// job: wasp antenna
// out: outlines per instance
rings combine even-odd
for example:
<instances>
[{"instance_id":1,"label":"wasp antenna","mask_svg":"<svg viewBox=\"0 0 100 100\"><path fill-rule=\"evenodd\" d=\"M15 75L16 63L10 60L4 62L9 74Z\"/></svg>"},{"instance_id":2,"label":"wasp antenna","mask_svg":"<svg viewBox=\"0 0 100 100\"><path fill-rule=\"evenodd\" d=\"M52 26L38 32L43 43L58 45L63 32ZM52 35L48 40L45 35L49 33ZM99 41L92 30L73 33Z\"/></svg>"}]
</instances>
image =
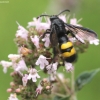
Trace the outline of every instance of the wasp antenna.
<instances>
[{"instance_id":1,"label":"wasp antenna","mask_svg":"<svg viewBox=\"0 0 100 100\"><path fill-rule=\"evenodd\" d=\"M38 19L40 16L37 17L37 18Z\"/></svg>"},{"instance_id":2,"label":"wasp antenna","mask_svg":"<svg viewBox=\"0 0 100 100\"><path fill-rule=\"evenodd\" d=\"M42 14L44 15L39 15L41 16L37 17L37 19L41 17L46 16L50 17L50 15Z\"/></svg>"},{"instance_id":3,"label":"wasp antenna","mask_svg":"<svg viewBox=\"0 0 100 100\"><path fill-rule=\"evenodd\" d=\"M70 12L70 10L66 9L62 11L56 16L58 16L63 13L67 11Z\"/></svg>"}]
</instances>

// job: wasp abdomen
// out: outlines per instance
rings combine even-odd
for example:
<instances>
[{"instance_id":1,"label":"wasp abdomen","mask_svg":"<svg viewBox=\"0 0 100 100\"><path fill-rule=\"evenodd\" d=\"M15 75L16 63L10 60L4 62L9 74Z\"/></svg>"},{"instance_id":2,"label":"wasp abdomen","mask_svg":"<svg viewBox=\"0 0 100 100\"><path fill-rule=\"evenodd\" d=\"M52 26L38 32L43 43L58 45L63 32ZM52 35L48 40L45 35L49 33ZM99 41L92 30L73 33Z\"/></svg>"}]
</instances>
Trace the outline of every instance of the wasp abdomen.
<instances>
[{"instance_id":1,"label":"wasp abdomen","mask_svg":"<svg viewBox=\"0 0 100 100\"><path fill-rule=\"evenodd\" d=\"M62 43L60 47L61 53L62 53L62 57L68 62L73 62L76 58L76 51L74 47L73 46L72 42L65 42L67 43Z\"/></svg>"}]
</instances>

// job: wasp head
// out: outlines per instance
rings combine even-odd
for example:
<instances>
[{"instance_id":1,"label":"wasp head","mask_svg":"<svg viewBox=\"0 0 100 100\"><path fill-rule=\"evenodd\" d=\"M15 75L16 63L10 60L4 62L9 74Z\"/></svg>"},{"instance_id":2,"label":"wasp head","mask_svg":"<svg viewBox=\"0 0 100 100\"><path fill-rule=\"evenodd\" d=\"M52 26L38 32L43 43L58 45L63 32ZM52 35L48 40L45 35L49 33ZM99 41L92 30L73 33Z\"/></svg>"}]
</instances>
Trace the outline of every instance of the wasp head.
<instances>
[{"instance_id":1,"label":"wasp head","mask_svg":"<svg viewBox=\"0 0 100 100\"><path fill-rule=\"evenodd\" d=\"M52 21L59 18L58 17L57 15L53 15L51 16L50 17L50 21Z\"/></svg>"}]
</instances>

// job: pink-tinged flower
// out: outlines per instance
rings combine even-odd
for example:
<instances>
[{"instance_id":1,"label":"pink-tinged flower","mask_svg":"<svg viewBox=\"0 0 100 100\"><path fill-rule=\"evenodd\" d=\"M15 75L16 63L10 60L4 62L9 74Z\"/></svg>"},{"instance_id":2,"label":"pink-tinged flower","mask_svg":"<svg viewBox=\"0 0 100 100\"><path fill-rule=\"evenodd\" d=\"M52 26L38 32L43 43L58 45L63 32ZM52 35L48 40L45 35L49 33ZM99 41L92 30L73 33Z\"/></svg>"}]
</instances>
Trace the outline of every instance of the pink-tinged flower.
<instances>
[{"instance_id":1,"label":"pink-tinged flower","mask_svg":"<svg viewBox=\"0 0 100 100\"><path fill-rule=\"evenodd\" d=\"M65 62L65 69L69 72L70 72L74 69L72 63Z\"/></svg>"},{"instance_id":2,"label":"pink-tinged flower","mask_svg":"<svg viewBox=\"0 0 100 100\"><path fill-rule=\"evenodd\" d=\"M49 62L45 59L48 59L44 56L42 55L41 54L35 64L38 65L40 65L40 69L44 69L45 66L49 64Z\"/></svg>"},{"instance_id":3,"label":"pink-tinged flower","mask_svg":"<svg viewBox=\"0 0 100 100\"><path fill-rule=\"evenodd\" d=\"M40 84L36 89L36 94L37 92L36 96L39 94L41 94L43 88Z\"/></svg>"},{"instance_id":4,"label":"pink-tinged flower","mask_svg":"<svg viewBox=\"0 0 100 100\"><path fill-rule=\"evenodd\" d=\"M10 88L8 89L7 90L8 93L12 92L12 89Z\"/></svg>"},{"instance_id":5,"label":"pink-tinged flower","mask_svg":"<svg viewBox=\"0 0 100 100\"><path fill-rule=\"evenodd\" d=\"M17 63L13 63L13 67L15 71L19 72L19 74L24 75L20 72L24 71L28 71L28 69L26 65L24 60L22 59Z\"/></svg>"},{"instance_id":6,"label":"pink-tinged flower","mask_svg":"<svg viewBox=\"0 0 100 100\"><path fill-rule=\"evenodd\" d=\"M46 22L47 23L42 22L42 18L38 18L37 20L37 18L33 18L33 21L28 23L28 27L27 25L28 28L32 26L35 26L37 31L39 31L49 29L50 25L50 23Z\"/></svg>"},{"instance_id":7,"label":"pink-tinged flower","mask_svg":"<svg viewBox=\"0 0 100 100\"><path fill-rule=\"evenodd\" d=\"M100 40L98 39L94 39L96 40L92 40L88 43L92 44L99 45Z\"/></svg>"},{"instance_id":8,"label":"pink-tinged flower","mask_svg":"<svg viewBox=\"0 0 100 100\"><path fill-rule=\"evenodd\" d=\"M44 44L45 47L49 47L50 41L50 34L46 34L44 38L41 40L46 42Z\"/></svg>"},{"instance_id":9,"label":"pink-tinged flower","mask_svg":"<svg viewBox=\"0 0 100 100\"><path fill-rule=\"evenodd\" d=\"M32 22L28 22L28 27L27 25L28 28L33 26L37 27L41 22L41 19L33 18L33 21ZM37 28L36 27L36 29L37 29Z\"/></svg>"},{"instance_id":10,"label":"pink-tinged flower","mask_svg":"<svg viewBox=\"0 0 100 100\"><path fill-rule=\"evenodd\" d=\"M46 67L47 71L48 69L48 74L51 74L54 73L52 74L56 73L57 68L58 64L58 62L51 64Z\"/></svg>"},{"instance_id":11,"label":"pink-tinged flower","mask_svg":"<svg viewBox=\"0 0 100 100\"><path fill-rule=\"evenodd\" d=\"M12 62L10 62L2 60L0 63L3 67L3 72L6 73L7 72L7 68L11 66L12 66Z\"/></svg>"},{"instance_id":12,"label":"pink-tinged flower","mask_svg":"<svg viewBox=\"0 0 100 100\"><path fill-rule=\"evenodd\" d=\"M49 77L50 82L51 81L55 81L56 79L56 73L51 73Z\"/></svg>"},{"instance_id":13,"label":"pink-tinged flower","mask_svg":"<svg viewBox=\"0 0 100 100\"><path fill-rule=\"evenodd\" d=\"M81 19L77 20L76 18L72 18L71 20L70 18L70 24L78 26L82 26L81 25L77 23L83 19Z\"/></svg>"},{"instance_id":14,"label":"pink-tinged flower","mask_svg":"<svg viewBox=\"0 0 100 100\"><path fill-rule=\"evenodd\" d=\"M62 15L59 15L59 18L66 23L66 14Z\"/></svg>"},{"instance_id":15,"label":"pink-tinged flower","mask_svg":"<svg viewBox=\"0 0 100 100\"><path fill-rule=\"evenodd\" d=\"M30 35L31 40L34 44L36 47L37 48L39 48L39 38L36 34L33 39L32 35L31 37Z\"/></svg>"},{"instance_id":16,"label":"pink-tinged flower","mask_svg":"<svg viewBox=\"0 0 100 100\"><path fill-rule=\"evenodd\" d=\"M16 33L16 37L20 37L26 40L27 42L28 32L23 26L21 26L17 21L18 27L18 29Z\"/></svg>"},{"instance_id":17,"label":"pink-tinged flower","mask_svg":"<svg viewBox=\"0 0 100 100\"><path fill-rule=\"evenodd\" d=\"M20 93L21 91L20 87L19 89L18 87L15 91L16 93Z\"/></svg>"},{"instance_id":18,"label":"pink-tinged flower","mask_svg":"<svg viewBox=\"0 0 100 100\"><path fill-rule=\"evenodd\" d=\"M16 95L17 94L10 94L10 98L9 96L8 100L18 100L18 99Z\"/></svg>"},{"instance_id":19,"label":"pink-tinged flower","mask_svg":"<svg viewBox=\"0 0 100 100\"><path fill-rule=\"evenodd\" d=\"M15 54L9 54L8 57L12 62L16 62L17 60L21 58L21 55Z\"/></svg>"},{"instance_id":20,"label":"pink-tinged flower","mask_svg":"<svg viewBox=\"0 0 100 100\"><path fill-rule=\"evenodd\" d=\"M32 79L33 82L36 82L38 77L39 79L40 77L38 74L36 69L34 68L30 68L29 70L29 74L27 78L28 80Z\"/></svg>"},{"instance_id":21,"label":"pink-tinged flower","mask_svg":"<svg viewBox=\"0 0 100 100\"><path fill-rule=\"evenodd\" d=\"M28 81L28 76L29 75L25 74L22 79L23 85L23 86L27 86L26 85Z\"/></svg>"}]
</instances>

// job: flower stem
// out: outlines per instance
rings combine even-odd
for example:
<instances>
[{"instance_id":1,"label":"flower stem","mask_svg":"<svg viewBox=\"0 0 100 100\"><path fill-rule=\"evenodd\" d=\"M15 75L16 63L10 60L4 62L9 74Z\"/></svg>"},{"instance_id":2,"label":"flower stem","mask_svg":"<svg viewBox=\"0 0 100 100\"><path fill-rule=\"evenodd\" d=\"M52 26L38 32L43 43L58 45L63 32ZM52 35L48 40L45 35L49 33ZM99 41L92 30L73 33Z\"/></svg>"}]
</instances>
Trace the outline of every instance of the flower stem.
<instances>
[{"instance_id":1,"label":"flower stem","mask_svg":"<svg viewBox=\"0 0 100 100\"><path fill-rule=\"evenodd\" d=\"M63 98L67 96L59 93L53 92L51 92L55 95L60 97L64 97Z\"/></svg>"},{"instance_id":2,"label":"flower stem","mask_svg":"<svg viewBox=\"0 0 100 100\"><path fill-rule=\"evenodd\" d=\"M74 79L75 69L74 69L71 74L71 92L72 90L71 99L69 100L77 100L77 99L75 91L75 87L74 82L75 80Z\"/></svg>"},{"instance_id":3,"label":"flower stem","mask_svg":"<svg viewBox=\"0 0 100 100\"><path fill-rule=\"evenodd\" d=\"M70 95L70 91L71 92L68 86L63 83L59 78L57 74L56 76L60 83L63 87L65 90L67 95Z\"/></svg>"},{"instance_id":4,"label":"flower stem","mask_svg":"<svg viewBox=\"0 0 100 100\"><path fill-rule=\"evenodd\" d=\"M74 93L74 69L71 73L71 88Z\"/></svg>"}]
</instances>

